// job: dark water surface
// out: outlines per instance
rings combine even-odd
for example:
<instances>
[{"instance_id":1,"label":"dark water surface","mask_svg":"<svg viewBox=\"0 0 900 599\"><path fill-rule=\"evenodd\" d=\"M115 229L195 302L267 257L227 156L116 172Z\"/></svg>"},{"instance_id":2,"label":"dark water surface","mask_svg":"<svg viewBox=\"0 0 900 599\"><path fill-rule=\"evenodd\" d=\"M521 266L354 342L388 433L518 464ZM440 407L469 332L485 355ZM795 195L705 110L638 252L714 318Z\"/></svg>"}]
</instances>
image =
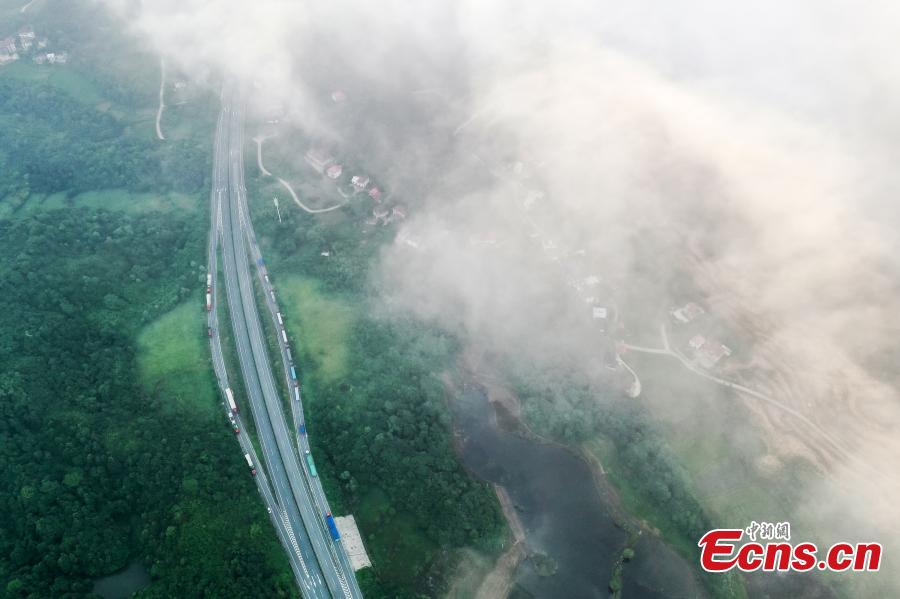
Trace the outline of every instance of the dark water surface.
<instances>
[{"instance_id":1,"label":"dark water surface","mask_svg":"<svg viewBox=\"0 0 900 599\"><path fill-rule=\"evenodd\" d=\"M521 590L536 597L552 599L608 598L607 587L615 560L627 539L626 533L617 527L601 502L588 467L580 458L561 448L532 441L496 427L491 406L480 390L469 390L457 399L453 407L457 428L463 435L462 457L466 466L481 478L504 486L516 507L527 534L529 550L544 553L557 563L558 569L553 576L539 576L528 559L518 568L518 580Z\"/></svg>"},{"instance_id":2,"label":"dark water surface","mask_svg":"<svg viewBox=\"0 0 900 599\"><path fill-rule=\"evenodd\" d=\"M151 580L148 571L139 563L134 563L124 570L113 575L99 579L94 583L93 592L101 596L105 599L125 599L131 596L135 592L150 584Z\"/></svg>"},{"instance_id":3,"label":"dark water surface","mask_svg":"<svg viewBox=\"0 0 900 599\"><path fill-rule=\"evenodd\" d=\"M502 428L497 425L493 409L482 390L472 388L455 398L452 406L457 430L462 434L462 459L467 468L483 479L504 486L511 498L525 527L529 552L542 552L556 562L558 569L550 576L539 576L530 560L523 561L518 570L515 596L545 599L589 599L610 597L608 586L613 567L627 541L627 534L616 525L597 491L588 465L576 455L560 447L531 440L516 434L507 417ZM636 557L624 570L623 599L638 597L704 597L706 593L698 583L694 569L658 539L644 537L635 545Z\"/></svg>"}]
</instances>

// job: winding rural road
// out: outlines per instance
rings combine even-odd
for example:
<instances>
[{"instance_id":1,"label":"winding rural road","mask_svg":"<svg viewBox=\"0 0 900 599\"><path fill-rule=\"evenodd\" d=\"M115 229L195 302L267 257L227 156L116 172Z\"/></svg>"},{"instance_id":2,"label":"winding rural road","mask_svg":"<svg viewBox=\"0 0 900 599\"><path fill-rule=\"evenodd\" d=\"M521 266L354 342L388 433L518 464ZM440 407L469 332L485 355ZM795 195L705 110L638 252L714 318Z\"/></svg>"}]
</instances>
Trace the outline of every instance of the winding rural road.
<instances>
[{"instance_id":1,"label":"winding rural road","mask_svg":"<svg viewBox=\"0 0 900 599\"><path fill-rule=\"evenodd\" d=\"M763 393L735 382L715 376L701 369L676 350L672 349L670 345L665 325L661 323L660 330L663 343L663 348L652 348L627 344L623 346L630 351L667 356L677 359L686 369L699 376L753 398L762 401L791 416L810 428L820 440L824 442L834 451L843 458L853 462L860 466L880 475L886 475L869 463L861 460L836 440L834 436L830 434L797 410Z\"/></svg>"},{"instance_id":2,"label":"winding rural road","mask_svg":"<svg viewBox=\"0 0 900 599\"><path fill-rule=\"evenodd\" d=\"M277 178L280 183L290 194L293 200L300 208L309 213L313 214L326 213L341 208L344 204L339 204L326 208L315 209L307 207L306 205L302 203L298 196L288 182L281 178Z\"/></svg>"},{"instance_id":3,"label":"winding rural road","mask_svg":"<svg viewBox=\"0 0 900 599\"><path fill-rule=\"evenodd\" d=\"M156 133L159 140L166 140L161 129L161 119L165 106L164 102L165 70L165 64L164 59L160 58L160 78L159 101L159 105L156 117Z\"/></svg>"},{"instance_id":4,"label":"winding rural road","mask_svg":"<svg viewBox=\"0 0 900 599\"><path fill-rule=\"evenodd\" d=\"M310 214L315 214L326 213L340 208L345 204L339 204L325 208L311 208L305 205L288 182L280 177L276 177L280 184L287 190L298 207ZM261 173L266 176L274 176L265 167L262 160L262 144L266 137L256 137L252 139L257 144L257 162Z\"/></svg>"}]
</instances>

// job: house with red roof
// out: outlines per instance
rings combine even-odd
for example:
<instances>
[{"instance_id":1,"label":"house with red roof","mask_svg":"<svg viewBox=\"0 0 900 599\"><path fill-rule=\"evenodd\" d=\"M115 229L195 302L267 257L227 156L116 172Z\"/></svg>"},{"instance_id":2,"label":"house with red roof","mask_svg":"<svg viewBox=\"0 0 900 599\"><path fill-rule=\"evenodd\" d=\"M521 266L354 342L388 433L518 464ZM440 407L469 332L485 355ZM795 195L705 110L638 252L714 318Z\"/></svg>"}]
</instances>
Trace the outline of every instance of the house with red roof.
<instances>
[{"instance_id":1,"label":"house with red roof","mask_svg":"<svg viewBox=\"0 0 900 599\"><path fill-rule=\"evenodd\" d=\"M699 334L697 334L690 339L688 343L689 347L694 350L698 350L704 346L707 341L705 337Z\"/></svg>"}]
</instances>

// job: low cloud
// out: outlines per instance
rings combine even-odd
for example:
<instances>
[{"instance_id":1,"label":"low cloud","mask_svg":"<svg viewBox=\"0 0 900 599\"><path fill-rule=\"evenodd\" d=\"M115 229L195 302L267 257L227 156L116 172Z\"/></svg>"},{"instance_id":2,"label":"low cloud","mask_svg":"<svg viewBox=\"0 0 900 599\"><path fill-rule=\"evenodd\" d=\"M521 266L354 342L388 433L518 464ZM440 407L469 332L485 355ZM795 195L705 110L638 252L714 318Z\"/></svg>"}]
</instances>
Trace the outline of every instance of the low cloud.
<instances>
[{"instance_id":1,"label":"low cloud","mask_svg":"<svg viewBox=\"0 0 900 599\"><path fill-rule=\"evenodd\" d=\"M600 349L586 294L648 321L659 318L688 289L752 349L746 370L740 372L809 422L748 399L778 459L801 454L827 473L809 492L824 539L836 541L844 522L862 522L880 540L900 549L900 520L890 505L898 490L900 403L896 362L900 317L898 176L894 167L900 129L900 82L894 36L900 23L896 2L737 3L696 0L671 6L645 2L482 3L342 2L304 4L288 1L145 0L137 11L129 3L106 0L167 58L200 81L214 82L222 73L256 86L260 106L281 105L288 123L341 146L367 139L373 165L384 165L392 189L409 194L410 216L377 268L387 302L500 353L521 354L548 366L562 359L593 374ZM339 87L378 98L377 107L353 138L328 115L329 90Z\"/></svg>"}]
</instances>

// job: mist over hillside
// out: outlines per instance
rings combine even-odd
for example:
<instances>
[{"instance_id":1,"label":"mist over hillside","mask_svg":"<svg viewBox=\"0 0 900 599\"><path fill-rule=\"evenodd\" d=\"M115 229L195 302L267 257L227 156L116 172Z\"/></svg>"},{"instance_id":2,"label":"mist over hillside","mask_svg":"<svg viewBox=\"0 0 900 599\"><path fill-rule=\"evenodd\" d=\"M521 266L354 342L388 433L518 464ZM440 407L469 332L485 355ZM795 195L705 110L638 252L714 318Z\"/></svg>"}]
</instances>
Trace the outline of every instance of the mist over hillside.
<instances>
[{"instance_id":1,"label":"mist over hillside","mask_svg":"<svg viewBox=\"0 0 900 599\"><path fill-rule=\"evenodd\" d=\"M167 59L200 81L215 85L223 74L244 82L252 108L338 148L352 146L364 153L410 210L394 244L380 256L379 279L387 305L416 315L496 353L524 357L551 369L563 363L593 378L604 368L589 308L571 285L595 276L597 302L614 302L623 318L655 332L670 308L691 299L729 325L730 334L744 349L735 377L775 398L782 407L746 397L775 464L798 456L814 464L822 476L804 490L818 541L877 540L891 553L900 548L900 518L892 504L900 489L900 373L896 365L900 307L898 176L893 166L900 123L900 82L893 36L900 26L900 7L890 2L759 2L752 4L695 0L675 4L597 2L349 2L301 4L292 1L104 0ZM348 106L365 101L367 118L350 126L332 111L334 89L346 92Z\"/></svg>"}]
</instances>

